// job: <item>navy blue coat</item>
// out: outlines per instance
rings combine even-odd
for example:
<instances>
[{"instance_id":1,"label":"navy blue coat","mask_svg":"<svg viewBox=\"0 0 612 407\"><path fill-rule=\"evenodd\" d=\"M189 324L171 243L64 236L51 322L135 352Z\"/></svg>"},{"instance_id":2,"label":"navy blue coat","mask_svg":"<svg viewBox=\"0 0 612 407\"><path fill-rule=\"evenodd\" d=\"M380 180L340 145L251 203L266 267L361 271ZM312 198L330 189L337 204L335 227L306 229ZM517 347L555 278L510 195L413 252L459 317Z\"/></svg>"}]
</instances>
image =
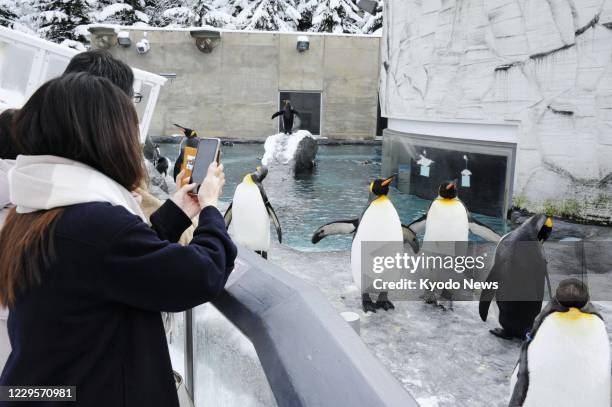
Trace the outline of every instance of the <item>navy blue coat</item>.
<instances>
[{"instance_id":1,"label":"navy blue coat","mask_svg":"<svg viewBox=\"0 0 612 407\"><path fill-rule=\"evenodd\" d=\"M67 207L57 221L54 236L56 258L43 273L41 283L30 288L18 297L10 312L8 327L12 351L0 378L0 385L76 385L76 403L54 404L41 403L35 405L55 405L101 407L138 406L179 406L160 311L180 312L215 298L222 290L233 267L237 249L227 233L222 216L215 207L207 207L201 212L192 242L186 247L174 243L191 223L187 216L171 201L167 201L151 218L153 229L123 208L104 203L88 203ZM25 404L0 402L0 406Z\"/></svg>"}]
</instances>

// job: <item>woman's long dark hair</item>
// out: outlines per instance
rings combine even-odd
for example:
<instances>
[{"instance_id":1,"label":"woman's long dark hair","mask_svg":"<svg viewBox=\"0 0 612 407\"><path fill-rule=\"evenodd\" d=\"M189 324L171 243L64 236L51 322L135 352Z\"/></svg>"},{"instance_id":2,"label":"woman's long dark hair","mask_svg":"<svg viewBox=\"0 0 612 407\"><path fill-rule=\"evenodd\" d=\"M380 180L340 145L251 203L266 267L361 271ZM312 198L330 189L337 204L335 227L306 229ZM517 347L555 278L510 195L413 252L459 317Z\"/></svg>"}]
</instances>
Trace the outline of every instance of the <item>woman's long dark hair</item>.
<instances>
[{"instance_id":1,"label":"woman's long dark hair","mask_svg":"<svg viewBox=\"0 0 612 407\"><path fill-rule=\"evenodd\" d=\"M36 91L15 117L11 137L21 155L52 155L71 159L91 166L129 190L134 190L144 178L143 161L138 138L139 131L137 114L131 101L125 93L108 80L85 73L77 73L50 80ZM64 208L56 208L51 210L19 215L12 209L0 234L0 305L12 305L17 295L41 279L41 273L53 259L53 228Z\"/></svg>"}]
</instances>

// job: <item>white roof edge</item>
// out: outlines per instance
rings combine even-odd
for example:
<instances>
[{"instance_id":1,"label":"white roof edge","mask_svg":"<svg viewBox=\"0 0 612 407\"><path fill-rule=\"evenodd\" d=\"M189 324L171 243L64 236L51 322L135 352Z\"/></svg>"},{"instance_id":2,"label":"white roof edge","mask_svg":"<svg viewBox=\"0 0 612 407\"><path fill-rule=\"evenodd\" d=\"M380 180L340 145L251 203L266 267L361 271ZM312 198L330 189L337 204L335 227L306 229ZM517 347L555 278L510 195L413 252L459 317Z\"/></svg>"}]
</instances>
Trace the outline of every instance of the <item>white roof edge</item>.
<instances>
[{"instance_id":1,"label":"white roof edge","mask_svg":"<svg viewBox=\"0 0 612 407\"><path fill-rule=\"evenodd\" d=\"M35 47L49 51L56 54L71 58L80 52L71 48L57 44L29 34L0 26L0 38L4 39L9 42L11 41L24 43ZM146 71L135 68L132 68L136 77L160 85L164 85L167 79L159 75Z\"/></svg>"},{"instance_id":2,"label":"white roof edge","mask_svg":"<svg viewBox=\"0 0 612 407\"><path fill-rule=\"evenodd\" d=\"M224 29L211 26L198 26L186 28L174 27L153 27L137 25L127 26L108 24L91 24L87 27L94 28L112 28L118 31L122 30L141 31L151 31L186 32L201 30L206 30L224 33L263 34L292 35L321 36L355 37L374 38L381 38L383 34L359 34L339 33L315 32L293 31L274 31L252 30Z\"/></svg>"}]
</instances>

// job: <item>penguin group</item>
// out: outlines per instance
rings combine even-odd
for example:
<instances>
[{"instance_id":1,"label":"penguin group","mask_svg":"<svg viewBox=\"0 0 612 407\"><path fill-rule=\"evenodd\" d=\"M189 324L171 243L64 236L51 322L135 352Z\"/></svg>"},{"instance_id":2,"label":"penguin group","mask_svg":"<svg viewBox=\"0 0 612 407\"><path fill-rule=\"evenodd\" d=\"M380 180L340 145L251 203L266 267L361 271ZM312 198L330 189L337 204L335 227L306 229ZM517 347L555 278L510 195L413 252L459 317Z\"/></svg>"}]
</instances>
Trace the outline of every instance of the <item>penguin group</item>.
<instances>
[{"instance_id":1,"label":"penguin group","mask_svg":"<svg viewBox=\"0 0 612 407\"><path fill-rule=\"evenodd\" d=\"M485 282L498 282L497 289L485 288L480 292L479 315L486 322L493 301L499 310L498 319L500 327L489 331L497 337L508 340L519 339L524 341L510 383L510 407L568 406L609 407L611 391L609 339L603 319L591 302L586 285L576 279L561 280L553 296L543 244L550 238L553 226L552 218L542 214L534 215L512 231L502 236L475 219L458 196L457 180L449 180L442 183L424 215L408 224L403 224L392 202L388 197L394 176L374 180L370 182L367 203L359 216L327 223L316 230L310 240L314 244L331 235L352 235L350 268L353 281L360 291L362 311L375 314L378 310L390 311L395 308L386 291L379 291L373 300L366 280L362 278L361 255L363 242L395 242L407 246L413 253L421 253L425 250L435 250L438 242L468 242L470 232L487 241L497 243L493 263ZM283 242L280 222L263 186L268 170L266 166L258 166L254 172L246 174L234 192L233 198L224 215L225 223L232 238L239 244L267 258L271 245L270 226L274 225L279 243ZM424 301L446 309L452 309L452 294L441 291ZM542 309L546 290L551 301ZM421 244L417 235L423 235Z\"/></svg>"}]
</instances>

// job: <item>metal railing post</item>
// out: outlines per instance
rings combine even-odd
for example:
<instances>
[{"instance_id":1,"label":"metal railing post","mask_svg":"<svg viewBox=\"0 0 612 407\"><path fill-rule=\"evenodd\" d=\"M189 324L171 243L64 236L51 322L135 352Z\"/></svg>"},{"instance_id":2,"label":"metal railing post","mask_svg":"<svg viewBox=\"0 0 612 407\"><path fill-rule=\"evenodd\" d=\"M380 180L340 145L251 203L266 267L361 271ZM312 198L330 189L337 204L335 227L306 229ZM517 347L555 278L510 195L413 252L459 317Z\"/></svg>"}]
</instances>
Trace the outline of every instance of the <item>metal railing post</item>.
<instances>
[{"instance_id":1,"label":"metal railing post","mask_svg":"<svg viewBox=\"0 0 612 407\"><path fill-rule=\"evenodd\" d=\"M187 392L195 403L194 384L193 357L193 309L185 311L185 346L184 361L185 375L184 379Z\"/></svg>"}]
</instances>

